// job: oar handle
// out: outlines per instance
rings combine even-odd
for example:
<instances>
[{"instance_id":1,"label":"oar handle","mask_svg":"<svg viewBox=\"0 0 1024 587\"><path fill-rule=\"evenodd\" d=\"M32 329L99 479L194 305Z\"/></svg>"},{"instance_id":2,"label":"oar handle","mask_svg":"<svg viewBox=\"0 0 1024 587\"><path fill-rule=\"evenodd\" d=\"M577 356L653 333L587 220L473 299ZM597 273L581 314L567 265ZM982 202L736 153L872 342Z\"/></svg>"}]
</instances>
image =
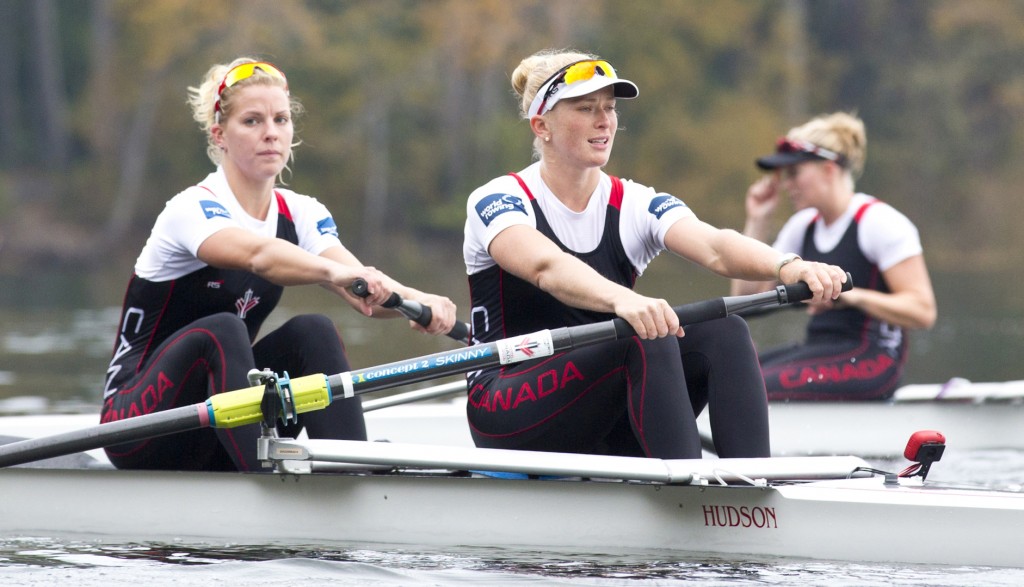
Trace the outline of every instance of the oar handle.
<instances>
[{"instance_id":1,"label":"oar handle","mask_svg":"<svg viewBox=\"0 0 1024 587\"><path fill-rule=\"evenodd\" d=\"M779 294L785 296L787 301L781 303L794 303L807 300L814 297L807 283L801 281L791 284L777 286L776 290L782 290ZM853 286L853 282L852 275L846 271L846 279L842 286L841 291L846 292L851 290Z\"/></svg>"},{"instance_id":2,"label":"oar handle","mask_svg":"<svg viewBox=\"0 0 1024 587\"><path fill-rule=\"evenodd\" d=\"M756 294L723 297L672 307L683 326L734 315L746 313L753 309L784 306L807 300L814 296L805 282L797 282L778 286L772 290ZM617 340L635 335L633 328L623 319L615 318L613 322ZM848 271L841 291L849 291L853 286L852 276Z\"/></svg>"},{"instance_id":3,"label":"oar handle","mask_svg":"<svg viewBox=\"0 0 1024 587\"><path fill-rule=\"evenodd\" d=\"M397 293L393 292L389 298L381 305L386 308L397 310L409 319L425 327L429 326L432 319L432 312L430 307L415 301L405 300ZM453 327L446 335L453 339L465 343L469 343L469 326L464 322L456 321ZM361 278L357 278L350 287L354 295L363 298L369 295L367 283Z\"/></svg>"}]
</instances>

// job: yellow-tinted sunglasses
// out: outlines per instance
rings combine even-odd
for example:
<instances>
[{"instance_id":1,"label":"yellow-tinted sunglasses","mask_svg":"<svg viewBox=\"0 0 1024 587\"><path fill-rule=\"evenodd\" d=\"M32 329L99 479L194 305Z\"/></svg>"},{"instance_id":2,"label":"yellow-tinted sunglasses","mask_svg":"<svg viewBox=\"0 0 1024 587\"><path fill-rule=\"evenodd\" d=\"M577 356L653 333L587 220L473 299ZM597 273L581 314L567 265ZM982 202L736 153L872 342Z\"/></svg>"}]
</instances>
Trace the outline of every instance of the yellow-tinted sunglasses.
<instances>
[{"instance_id":1,"label":"yellow-tinted sunglasses","mask_svg":"<svg viewBox=\"0 0 1024 587\"><path fill-rule=\"evenodd\" d=\"M557 71L544 82L538 91L538 95L543 96L539 102L534 101L535 108L531 108L531 115L543 114L545 106L549 99L557 93L560 84L571 85L578 82L590 80L596 75L601 75L613 79L618 79L614 69L606 60L586 60L568 64Z\"/></svg>"},{"instance_id":2,"label":"yellow-tinted sunglasses","mask_svg":"<svg viewBox=\"0 0 1024 587\"><path fill-rule=\"evenodd\" d=\"M598 74L614 79L617 77L615 72L611 65L606 61L602 60L593 60L591 61L584 61L572 64L566 68L562 79L567 85L580 81L586 81Z\"/></svg>"},{"instance_id":3,"label":"yellow-tinted sunglasses","mask_svg":"<svg viewBox=\"0 0 1024 587\"><path fill-rule=\"evenodd\" d=\"M221 98L224 91L241 81L252 77L255 73L258 70L274 78L280 79L285 82L285 90L288 91L287 80L284 74L275 66L267 62L253 62L240 64L232 68L227 72L218 89L217 94L217 100L214 107L215 117L219 123L221 108Z\"/></svg>"}]
</instances>

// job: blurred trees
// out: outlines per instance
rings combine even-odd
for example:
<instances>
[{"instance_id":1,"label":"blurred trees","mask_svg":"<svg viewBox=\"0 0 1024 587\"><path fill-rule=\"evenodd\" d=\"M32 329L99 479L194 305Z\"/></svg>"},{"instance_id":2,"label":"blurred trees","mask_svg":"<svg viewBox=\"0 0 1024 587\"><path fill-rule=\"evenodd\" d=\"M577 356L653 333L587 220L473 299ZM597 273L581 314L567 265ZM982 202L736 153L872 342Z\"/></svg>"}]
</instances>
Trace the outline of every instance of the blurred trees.
<instances>
[{"instance_id":1,"label":"blurred trees","mask_svg":"<svg viewBox=\"0 0 1024 587\"><path fill-rule=\"evenodd\" d=\"M622 126L609 171L680 195L703 217L721 226L741 226L744 189L757 175L751 160L770 149L774 138L815 113L855 109L869 125L869 159L860 187L891 202L919 223L932 265L995 266L1013 262L1023 239L1024 206L1014 194L1020 178L1024 119L1024 1L1018 0L763 0L647 0L639 3L610 0L377 0L280 2L272 0L0 0L0 272L43 262L80 264L124 250L133 258L164 201L211 170L185 101L185 89L198 83L209 66L245 54L273 60L288 73L293 92L306 104L291 187L322 199L335 213L345 241L372 263L384 248L437 237L448 255L459 250L465 198L475 185L530 163L530 133L517 114L508 79L520 59L543 47L571 47L600 54L641 87L640 99L620 103Z\"/></svg>"}]
</instances>

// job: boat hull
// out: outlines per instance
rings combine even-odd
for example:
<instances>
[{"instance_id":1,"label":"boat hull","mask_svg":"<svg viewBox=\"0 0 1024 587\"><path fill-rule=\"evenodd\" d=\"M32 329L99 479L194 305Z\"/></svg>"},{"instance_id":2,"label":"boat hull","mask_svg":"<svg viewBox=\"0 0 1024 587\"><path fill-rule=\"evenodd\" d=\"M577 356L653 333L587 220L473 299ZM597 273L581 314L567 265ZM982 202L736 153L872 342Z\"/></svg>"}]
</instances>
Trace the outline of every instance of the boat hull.
<instances>
[{"instance_id":1,"label":"boat hull","mask_svg":"<svg viewBox=\"0 0 1024 587\"><path fill-rule=\"evenodd\" d=\"M613 552L641 550L862 561L972 565L1019 566L1015 531L1024 526L1024 494L885 485L879 477L770 486L667 485L654 483L569 480L502 479L434 474L259 474L14 468L1 470L0 533L6 536L76 536L104 540L297 544L325 543L496 547ZM938 538L955 529L957 539L947 544Z\"/></svg>"},{"instance_id":2,"label":"boat hull","mask_svg":"<svg viewBox=\"0 0 1024 587\"><path fill-rule=\"evenodd\" d=\"M773 456L798 456L854 454L867 458L892 458L901 456L908 440L913 433L922 430L936 430L943 433L949 446L962 451L1011 449L1024 451L1024 436L1019 431L1024 418L1024 404L1005 402L974 403L970 402L921 401L912 402L770 402L769 407L771 448ZM706 410L698 419L698 427L703 434L712 435Z\"/></svg>"}]
</instances>

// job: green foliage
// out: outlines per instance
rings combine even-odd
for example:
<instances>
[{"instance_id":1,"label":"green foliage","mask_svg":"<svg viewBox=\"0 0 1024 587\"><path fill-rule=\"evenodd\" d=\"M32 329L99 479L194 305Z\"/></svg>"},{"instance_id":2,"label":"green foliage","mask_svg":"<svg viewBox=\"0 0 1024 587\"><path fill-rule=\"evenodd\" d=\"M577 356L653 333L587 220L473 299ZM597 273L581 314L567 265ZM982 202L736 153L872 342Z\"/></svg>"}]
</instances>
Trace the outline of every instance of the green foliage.
<instances>
[{"instance_id":1,"label":"green foliage","mask_svg":"<svg viewBox=\"0 0 1024 587\"><path fill-rule=\"evenodd\" d=\"M757 174L751 161L771 148L774 138L812 115L841 109L856 110L867 121L870 147L866 173L859 187L893 203L919 224L933 264L1005 263L1023 243L1024 208L1015 195L1024 140L1024 3L1019 0L817 0L586 0L376 0L283 2L272 0L167 0L91 2L57 1L57 62L42 62L27 10L5 10L16 19L10 37L19 50L6 55L20 90L6 90L20 116L8 132L17 137L17 152L0 164L10 177L50 175L52 215L100 232L114 210L128 210L127 242L140 242L166 199L210 172L203 141L185 105L185 92L212 64L248 54L272 59L288 73L292 91L305 105L291 187L319 198L332 209L347 240L385 231L460 236L465 197L490 177L529 165L531 137L510 93L509 76L520 59L544 47L570 47L601 54L641 88L640 99L620 103L622 125L609 171L683 197L704 219L737 229L743 220L743 192ZM53 169L42 141L44 122L53 118L30 74L42 68L60 71L68 113L65 129L72 147L67 168ZM111 47L98 42L96 24L111 25ZM0 230L15 234L17 214L4 214ZM144 171L141 185L133 184L128 170L138 162ZM148 133L140 146L127 141L138 132Z\"/></svg>"}]
</instances>

